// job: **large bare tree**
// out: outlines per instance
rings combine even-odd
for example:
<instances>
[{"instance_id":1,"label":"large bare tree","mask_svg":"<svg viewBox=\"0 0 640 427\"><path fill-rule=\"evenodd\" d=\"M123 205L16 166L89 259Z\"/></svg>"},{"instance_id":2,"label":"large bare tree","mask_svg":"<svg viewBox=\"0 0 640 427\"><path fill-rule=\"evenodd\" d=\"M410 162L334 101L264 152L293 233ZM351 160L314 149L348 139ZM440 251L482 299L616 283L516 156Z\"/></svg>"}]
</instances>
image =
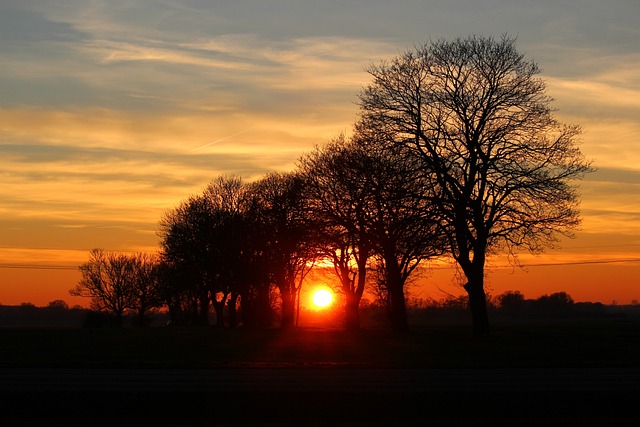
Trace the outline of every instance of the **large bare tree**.
<instances>
[{"instance_id":1,"label":"large bare tree","mask_svg":"<svg viewBox=\"0 0 640 427\"><path fill-rule=\"evenodd\" d=\"M567 235L579 224L578 193L573 183L591 169L578 148L579 127L562 124L555 119L544 81L537 76L540 71L536 63L517 51L514 39L505 35L499 39L474 36L463 39L434 41L368 68L374 81L360 93L361 116L358 126L360 133L373 135L375 141L404 150L406 156L421 159L423 178L431 181L424 194L439 210L448 235L451 254L464 274L475 335L488 335L490 331L486 305L484 278L487 255L504 249L512 255L520 247L536 253L554 244L559 233Z\"/></svg>"}]
</instances>

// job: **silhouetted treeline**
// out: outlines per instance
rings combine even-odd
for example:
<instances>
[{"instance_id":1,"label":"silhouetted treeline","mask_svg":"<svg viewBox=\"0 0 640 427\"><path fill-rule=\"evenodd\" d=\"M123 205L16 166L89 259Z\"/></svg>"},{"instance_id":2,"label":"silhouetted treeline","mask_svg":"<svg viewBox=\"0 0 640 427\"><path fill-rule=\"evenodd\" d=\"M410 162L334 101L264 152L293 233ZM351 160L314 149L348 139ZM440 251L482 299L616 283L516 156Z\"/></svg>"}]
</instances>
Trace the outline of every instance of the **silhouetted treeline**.
<instances>
[{"instance_id":1,"label":"silhouetted treeline","mask_svg":"<svg viewBox=\"0 0 640 427\"><path fill-rule=\"evenodd\" d=\"M125 314L120 320L113 313L76 306L70 307L65 301L56 300L43 307L39 307L27 302L14 306L0 305L0 327L36 327L77 328L81 327L88 328L108 328L122 326L140 326L136 313ZM164 312L147 313L147 320L144 326L165 326L169 317Z\"/></svg>"},{"instance_id":2,"label":"silhouetted treeline","mask_svg":"<svg viewBox=\"0 0 640 427\"><path fill-rule=\"evenodd\" d=\"M518 291L508 291L494 297L489 296L489 311L494 318L506 320L565 319L587 319L631 316L640 317L640 305L636 303L628 305L606 305L599 302L574 302L572 297L565 292L559 292L533 299L528 299ZM107 328L125 326L140 327L137 315L133 312L126 314L120 320L112 313L84 308L79 306L69 307L65 301L56 300L43 307L38 307L30 303L25 303L15 306L0 305L0 327L32 327ZM428 324L434 321L468 321L469 313L467 296L450 296L437 300L432 299L410 298L407 302L408 319L415 324ZM388 325L388 311L384 301L363 299L359 310L360 322L367 327L378 327ZM174 325L167 310L149 312L145 326L165 327ZM344 322L343 315L338 312L333 315L338 324ZM224 316L228 325L228 312L224 311ZM277 321L277 313L273 313Z\"/></svg>"},{"instance_id":3,"label":"silhouetted treeline","mask_svg":"<svg viewBox=\"0 0 640 427\"><path fill-rule=\"evenodd\" d=\"M574 302L573 298L565 292L557 292L534 299L527 299L520 291L508 291L494 297L489 294L488 299L488 310L494 318L515 320L520 319L570 319L607 317L625 315L640 315L640 305L615 306L603 304L599 302ZM449 296L439 300L427 299L414 299L409 306L412 320L417 322L435 320L465 320L469 317L468 308L468 296Z\"/></svg>"},{"instance_id":4,"label":"silhouetted treeline","mask_svg":"<svg viewBox=\"0 0 640 427\"><path fill-rule=\"evenodd\" d=\"M67 303L61 300L51 301L47 307L37 307L30 303L23 303L17 306L8 306L0 305L0 327L22 327L26 326L33 327L79 327L83 325L90 310L78 306L70 308Z\"/></svg>"},{"instance_id":5,"label":"silhouetted treeline","mask_svg":"<svg viewBox=\"0 0 640 427\"><path fill-rule=\"evenodd\" d=\"M505 35L499 39L479 36L433 41L367 68L372 80L358 95L359 114L350 138L342 136L301 156L290 173L271 173L249 184L236 177L218 177L201 193L190 197L164 215L160 224L161 247L159 261L148 270L139 262L117 254L92 253L92 259L80 268L84 277L72 294L92 297L92 307L114 314L118 320L128 312L137 311L143 324L146 310L165 303L174 324L206 325L214 323L219 326L270 326L277 317L281 327L288 328L298 323L301 290L309 272L318 263L334 269L337 289L344 297L344 328L354 331L360 327L360 305L366 288L379 296L387 320L396 333L409 330L405 286L414 272L429 259L446 256L459 266L475 336L490 335L488 311L493 308L485 290L486 257L499 251L514 255L520 250L539 253L556 241L557 235L569 235L579 223L579 195L573 182L592 170L578 148L579 127L560 123L554 116L538 66L516 50L515 39ZM522 301L525 312L564 313L568 308L554 298L534 305Z\"/></svg>"}]
</instances>

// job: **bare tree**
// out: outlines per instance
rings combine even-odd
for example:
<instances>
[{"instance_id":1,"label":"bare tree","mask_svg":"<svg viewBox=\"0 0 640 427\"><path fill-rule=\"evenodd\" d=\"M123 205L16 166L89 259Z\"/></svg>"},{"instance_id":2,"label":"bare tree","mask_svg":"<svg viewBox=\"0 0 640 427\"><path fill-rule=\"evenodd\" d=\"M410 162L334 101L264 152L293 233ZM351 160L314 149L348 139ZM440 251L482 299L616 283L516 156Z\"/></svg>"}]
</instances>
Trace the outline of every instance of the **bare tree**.
<instances>
[{"instance_id":1,"label":"bare tree","mask_svg":"<svg viewBox=\"0 0 640 427\"><path fill-rule=\"evenodd\" d=\"M163 305L159 290L158 276L159 260L157 255L141 252L131 256L131 261L133 265L132 308L137 314L139 326L145 326L149 320L148 315L150 311Z\"/></svg>"},{"instance_id":2,"label":"bare tree","mask_svg":"<svg viewBox=\"0 0 640 427\"><path fill-rule=\"evenodd\" d=\"M358 125L360 133L371 135L376 142L404 150L406 156L421 160L423 180L432 183L423 191L426 198L438 208L447 232L451 254L464 273L475 335L483 336L490 333L484 286L484 274L487 255L501 250L512 254L521 247L537 254L553 244L559 233L567 235L579 224L578 192L571 182L592 169L584 160L577 143L580 128L561 124L554 118L544 81L537 77L539 69L535 62L526 60L516 49L514 39L504 36L500 39L471 36L465 39L435 41L374 66L368 70L374 81L360 93L361 119Z\"/></svg>"},{"instance_id":3,"label":"bare tree","mask_svg":"<svg viewBox=\"0 0 640 427\"><path fill-rule=\"evenodd\" d=\"M191 197L175 209L167 213L161 222L160 236L162 240L162 285L164 297L176 322L184 322L190 313L201 323L206 324L209 308L213 305L218 326L224 326L226 314L230 326L235 328L240 322L237 308L242 307L242 315L250 324L269 324L270 312L269 284L265 270L266 254L259 218L259 210L255 209L249 188L239 177L219 176L206 187L202 194ZM257 301L258 295L267 301Z\"/></svg>"},{"instance_id":4,"label":"bare tree","mask_svg":"<svg viewBox=\"0 0 640 427\"><path fill-rule=\"evenodd\" d=\"M210 204L208 200L200 195L191 197L171 211L166 213L160 223L159 234L161 238L163 270L163 278L165 298L175 304L169 309L175 312L186 310L185 317L190 318L188 322L209 325L209 313L215 278L217 273L216 268L215 255L217 248L214 236L214 224L216 219Z\"/></svg>"},{"instance_id":5,"label":"bare tree","mask_svg":"<svg viewBox=\"0 0 640 427\"><path fill-rule=\"evenodd\" d=\"M349 330L360 329L359 306L366 284L367 261L373 253L374 245L371 234L370 224L367 219L370 214L367 205L372 184L368 175L362 174L365 158L356 150L357 146L350 144L343 134L331 142L302 157L299 161L298 167L305 180L305 197L314 223L321 236L317 242L324 257L329 259L340 282L340 289L345 297L345 327Z\"/></svg>"},{"instance_id":6,"label":"bare tree","mask_svg":"<svg viewBox=\"0 0 640 427\"><path fill-rule=\"evenodd\" d=\"M406 280L424 259L443 253L442 240L439 236L439 225L433 211L419 194L422 188L420 177L415 175L412 164L406 159L373 144L364 144L361 135L356 135L356 142L347 140L342 136L302 158L299 163L307 178L307 202L314 218L321 226L325 251L333 263L346 297L346 312L347 328L358 328L358 307L366 281L367 261L376 253L383 265L385 288L389 293L389 315L394 332L405 331L409 328L404 293Z\"/></svg>"},{"instance_id":7,"label":"bare tree","mask_svg":"<svg viewBox=\"0 0 640 427\"><path fill-rule=\"evenodd\" d=\"M279 288L282 305L282 328L288 328L296 325L296 311L303 282L318 256L317 250L313 242L316 231L310 226L306 214L305 202L302 191L303 181L300 176L294 173L283 174L271 173L253 184L251 190L256 208L255 214L261 221L262 236L264 240L264 253L268 261L270 281Z\"/></svg>"},{"instance_id":8,"label":"bare tree","mask_svg":"<svg viewBox=\"0 0 640 427\"><path fill-rule=\"evenodd\" d=\"M79 267L82 277L77 286L69 291L71 295L91 298L92 308L101 311L106 311L116 315L118 326L122 326L122 319L125 311L134 306L133 296L134 280L134 267L130 257L123 254L112 252L107 252L101 249L95 249L90 252L90 260Z\"/></svg>"}]
</instances>

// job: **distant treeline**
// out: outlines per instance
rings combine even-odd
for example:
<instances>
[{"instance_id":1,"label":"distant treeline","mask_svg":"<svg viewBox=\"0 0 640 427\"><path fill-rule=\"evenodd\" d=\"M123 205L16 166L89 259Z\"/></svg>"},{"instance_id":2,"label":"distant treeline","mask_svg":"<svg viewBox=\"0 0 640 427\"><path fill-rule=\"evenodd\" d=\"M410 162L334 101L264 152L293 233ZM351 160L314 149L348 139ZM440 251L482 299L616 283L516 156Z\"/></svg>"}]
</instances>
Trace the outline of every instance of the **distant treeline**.
<instances>
[{"instance_id":1,"label":"distant treeline","mask_svg":"<svg viewBox=\"0 0 640 427\"><path fill-rule=\"evenodd\" d=\"M635 304L627 306L611 305L606 305L599 302L575 302L567 292L560 292L544 295L536 299L527 299L520 291L508 291L496 296L488 296L488 308L493 318L524 319L560 319L606 317L635 313L640 313L640 305ZM422 317L425 321L452 318L464 318L468 316L468 298L464 296L450 296L437 301L435 300L413 299L410 305L413 316L416 312L422 313Z\"/></svg>"},{"instance_id":2,"label":"distant treeline","mask_svg":"<svg viewBox=\"0 0 640 427\"><path fill-rule=\"evenodd\" d=\"M59 300L51 301L46 307L38 307L31 303L26 302L16 306L10 306L0 305L0 327L81 327L91 311L79 306L69 307L65 301Z\"/></svg>"},{"instance_id":3,"label":"distant treeline","mask_svg":"<svg viewBox=\"0 0 640 427\"><path fill-rule=\"evenodd\" d=\"M527 299L518 291L508 291L495 297L488 297L489 309L495 319L566 319L622 317L632 315L640 315L640 304L624 305L606 305L599 302L574 302L573 298L565 292L559 292L533 299ZM43 307L38 307L31 303L26 302L16 306L0 305L0 327L48 327L93 328L118 327L118 321L113 314L77 306L69 307L64 300L56 300ZM426 324L433 322L467 320L469 314L467 296L450 296L437 300L433 299L413 298L408 299L407 307L409 316L413 324ZM362 325L370 327L388 325L386 317L388 313L382 302L371 302L365 299L361 307ZM124 324L128 326L171 326L169 314L161 310L150 314L148 321L145 325L140 325L134 312L124 317Z\"/></svg>"},{"instance_id":4,"label":"distant treeline","mask_svg":"<svg viewBox=\"0 0 640 427\"><path fill-rule=\"evenodd\" d=\"M64 300L56 300L43 307L39 307L27 302L14 306L0 305L0 328L13 327L75 328L84 327L89 328L118 327L118 322L114 315L106 312L76 306L70 307ZM145 326L153 326L166 325L168 317L166 313L159 311L150 313ZM131 313L125 316L125 324L131 326L141 326L135 313Z\"/></svg>"}]
</instances>

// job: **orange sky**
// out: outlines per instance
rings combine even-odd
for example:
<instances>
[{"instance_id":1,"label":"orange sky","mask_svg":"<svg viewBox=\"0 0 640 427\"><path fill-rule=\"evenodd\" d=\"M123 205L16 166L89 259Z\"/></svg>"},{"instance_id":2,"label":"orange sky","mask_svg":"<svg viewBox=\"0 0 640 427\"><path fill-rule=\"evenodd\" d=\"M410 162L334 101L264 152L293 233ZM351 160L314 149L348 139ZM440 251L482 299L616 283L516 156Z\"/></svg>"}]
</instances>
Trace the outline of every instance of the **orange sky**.
<instances>
[{"instance_id":1,"label":"orange sky","mask_svg":"<svg viewBox=\"0 0 640 427\"><path fill-rule=\"evenodd\" d=\"M560 120L584 127L582 150L599 170L581 183L583 224L577 238L538 258L520 257L528 272L508 268L507 260L495 259L488 281L492 293L518 289L531 298L562 289L578 300L627 303L640 297L640 50L637 43L640 6L635 0L579 5L575 2L508 0L451 1L359 0L332 3L277 0L234 2L175 1L155 4L139 1L34 1L5 0L0 6L0 304L28 302L43 305L57 298L73 304L85 302L67 295L78 279L77 267L94 247L120 251L157 251L156 227L162 214L221 174L237 174L250 181L271 170L289 170L302 153L351 128L357 113L356 94L369 80L364 67L432 38L510 33L518 36L518 49L540 64ZM417 293L439 299L446 292L460 294L451 269L437 269Z\"/></svg>"}]
</instances>

